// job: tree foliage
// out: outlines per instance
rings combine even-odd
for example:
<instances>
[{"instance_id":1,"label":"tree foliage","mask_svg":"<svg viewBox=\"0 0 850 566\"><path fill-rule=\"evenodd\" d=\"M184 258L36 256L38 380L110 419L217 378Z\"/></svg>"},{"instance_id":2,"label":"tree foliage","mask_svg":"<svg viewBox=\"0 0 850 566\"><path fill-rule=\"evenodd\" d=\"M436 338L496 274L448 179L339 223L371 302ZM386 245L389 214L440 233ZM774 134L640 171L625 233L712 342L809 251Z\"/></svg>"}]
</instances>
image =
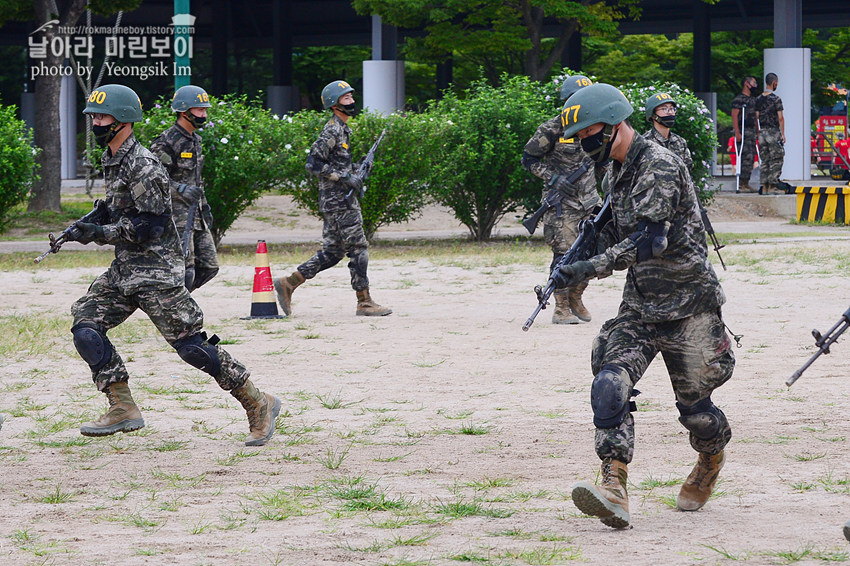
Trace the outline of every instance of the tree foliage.
<instances>
[{"instance_id":1,"label":"tree foliage","mask_svg":"<svg viewBox=\"0 0 850 566\"><path fill-rule=\"evenodd\" d=\"M37 179L35 157L39 151L31 146L31 133L24 122L16 118L16 108L12 106L0 106L0 228L8 220L7 215L12 207L26 201L32 182Z\"/></svg>"},{"instance_id":2,"label":"tree foliage","mask_svg":"<svg viewBox=\"0 0 850 566\"><path fill-rule=\"evenodd\" d=\"M543 80L559 62L572 34L578 32L588 35L610 35L617 30L617 21L627 17L637 17L640 12L638 0L618 0L611 2L600 0L451 0L436 4L428 0L354 0L353 5L360 14L379 14L386 23L409 28L424 28L425 36L409 38L406 46L408 59L438 63L452 57L474 69L481 68L492 84L497 83L502 73L523 74L535 80ZM555 38L543 37L544 24L553 24L558 30Z\"/></svg>"}]
</instances>

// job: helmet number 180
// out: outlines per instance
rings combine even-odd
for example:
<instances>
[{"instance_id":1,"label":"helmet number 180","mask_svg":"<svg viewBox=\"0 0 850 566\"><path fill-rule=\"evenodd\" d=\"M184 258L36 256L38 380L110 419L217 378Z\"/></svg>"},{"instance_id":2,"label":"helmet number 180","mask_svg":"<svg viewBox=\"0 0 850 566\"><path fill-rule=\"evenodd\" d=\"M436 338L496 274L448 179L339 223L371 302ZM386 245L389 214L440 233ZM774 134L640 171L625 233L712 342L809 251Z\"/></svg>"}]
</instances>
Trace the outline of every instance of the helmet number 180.
<instances>
[{"instance_id":1,"label":"helmet number 180","mask_svg":"<svg viewBox=\"0 0 850 566\"><path fill-rule=\"evenodd\" d=\"M102 104L105 100L106 96L106 92L94 90L90 95L87 102L93 102L98 104Z\"/></svg>"}]
</instances>

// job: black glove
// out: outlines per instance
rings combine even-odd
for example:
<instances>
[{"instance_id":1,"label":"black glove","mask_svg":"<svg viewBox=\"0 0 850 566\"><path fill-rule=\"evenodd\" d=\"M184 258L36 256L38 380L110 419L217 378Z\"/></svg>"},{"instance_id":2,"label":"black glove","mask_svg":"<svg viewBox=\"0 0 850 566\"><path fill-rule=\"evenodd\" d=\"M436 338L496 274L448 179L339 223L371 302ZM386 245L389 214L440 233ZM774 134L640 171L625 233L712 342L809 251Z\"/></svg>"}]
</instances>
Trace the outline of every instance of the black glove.
<instances>
[{"instance_id":1,"label":"black glove","mask_svg":"<svg viewBox=\"0 0 850 566\"><path fill-rule=\"evenodd\" d=\"M360 192L363 186L363 179L356 173L352 172L344 175L342 179L345 183L355 191Z\"/></svg>"},{"instance_id":2,"label":"black glove","mask_svg":"<svg viewBox=\"0 0 850 566\"><path fill-rule=\"evenodd\" d=\"M178 187L178 192L189 205L194 205L201 199L204 194L204 190L200 187L186 184L180 184Z\"/></svg>"},{"instance_id":3,"label":"black glove","mask_svg":"<svg viewBox=\"0 0 850 566\"><path fill-rule=\"evenodd\" d=\"M211 210L210 204L204 203L201 210L202 217L208 228L212 228L213 224L213 216Z\"/></svg>"},{"instance_id":4,"label":"black glove","mask_svg":"<svg viewBox=\"0 0 850 566\"><path fill-rule=\"evenodd\" d=\"M596 272L592 263L588 261L579 261L572 264L566 265L555 271L551 276L557 289L562 289L566 287L574 287L583 282L596 276Z\"/></svg>"},{"instance_id":5,"label":"black glove","mask_svg":"<svg viewBox=\"0 0 850 566\"><path fill-rule=\"evenodd\" d=\"M77 221L74 225L75 229L71 233L74 240L86 245L98 239L104 239L104 234L103 227L96 224Z\"/></svg>"},{"instance_id":6,"label":"black glove","mask_svg":"<svg viewBox=\"0 0 850 566\"><path fill-rule=\"evenodd\" d=\"M367 176L371 173L374 163L374 162L370 162L361 173L365 176ZM365 157L356 162L354 169L355 171L360 172L365 160Z\"/></svg>"},{"instance_id":7,"label":"black glove","mask_svg":"<svg viewBox=\"0 0 850 566\"><path fill-rule=\"evenodd\" d=\"M573 186L568 180L568 176L555 173L550 179L548 186L553 190L565 193L569 193Z\"/></svg>"}]
</instances>

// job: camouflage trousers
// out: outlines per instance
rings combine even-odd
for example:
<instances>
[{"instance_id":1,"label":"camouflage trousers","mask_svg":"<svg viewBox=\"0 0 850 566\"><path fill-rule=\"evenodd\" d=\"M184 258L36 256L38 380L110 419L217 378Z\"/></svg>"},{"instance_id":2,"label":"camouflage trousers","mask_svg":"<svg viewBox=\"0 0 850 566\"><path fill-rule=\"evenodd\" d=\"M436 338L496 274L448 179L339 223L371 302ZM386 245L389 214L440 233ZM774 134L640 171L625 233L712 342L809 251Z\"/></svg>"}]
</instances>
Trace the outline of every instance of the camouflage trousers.
<instances>
[{"instance_id":1,"label":"camouflage trousers","mask_svg":"<svg viewBox=\"0 0 850 566\"><path fill-rule=\"evenodd\" d=\"M785 152L780 131L777 129L764 129L759 131L759 144L761 161L760 168L760 178L763 185L769 185L776 186L780 178L784 160Z\"/></svg>"},{"instance_id":2,"label":"camouflage trousers","mask_svg":"<svg viewBox=\"0 0 850 566\"><path fill-rule=\"evenodd\" d=\"M553 249L553 261L550 267L550 274L554 266L569 249L578 237L578 226L580 221L591 216L591 214L571 208L562 206L562 215L559 219L554 208L547 210L543 215L544 230L543 234L545 242Z\"/></svg>"},{"instance_id":3,"label":"camouflage trousers","mask_svg":"<svg viewBox=\"0 0 850 566\"><path fill-rule=\"evenodd\" d=\"M599 373L604 365L615 365L625 369L631 378L633 390L659 351L668 370L676 401L682 405L690 406L709 397L714 390L731 378L735 363L733 352L719 310L702 313L680 320L661 323L642 323L639 313L622 303L618 315L604 324L593 343L591 364L594 375ZM612 458L628 463L632 460L635 440L633 415L629 412L624 420L617 428L597 428L595 432L595 449L600 459ZM731 437L731 430L724 418L724 424L713 438L701 439L690 433L690 443L695 451L715 454L723 449Z\"/></svg>"},{"instance_id":4,"label":"camouflage trousers","mask_svg":"<svg viewBox=\"0 0 850 566\"><path fill-rule=\"evenodd\" d=\"M335 265L346 255L350 258L348 265L351 276L351 286L356 292L368 288L369 284L367 275L368 261L368 245L363 228L363 222L360 210L353 209L324 213L323 238L323 248L296 269L307 279L313 278L318 273Z\"/></svg>"},{"instance_id":5,"label":"camouflage trousers","mask_svg":"<svg viewBox=\"0 0 850 566\"><path fill-rule=\"evenodd\" d=\"M111 282L107 272L99 276L90 286L87 293L73 304L71 308L75 326L83 321L96 324L103 335L123 322L138 309L144 311L168 343L173 346L178 340L202 333L203 313L185 287L155 288L125 295ZM248 369L223 349L216 345L215 349L221 362L221 370L218 376L213 376L222 389L229 390L242 386L250 375ZM100 370L91 372L93 380L99 390L104 391L110 384L128 381L129 375L122 359L114 348L112 357Z\"/></svg>"},{"instance_id":6,"label":"camouflage trousers","mask_svg":"<svg viewBox=\"0 0 850 566\"><path fill-rule=\"evenodd\" d=\"M740 180L741 184L748 184L753 170L756 153L756 141L757 135L754 129L747 128L743 132L743 148L741 148L739 157L741 166ZM739 146L741 142L736 142Z\"/></svg>"}]
</instances>

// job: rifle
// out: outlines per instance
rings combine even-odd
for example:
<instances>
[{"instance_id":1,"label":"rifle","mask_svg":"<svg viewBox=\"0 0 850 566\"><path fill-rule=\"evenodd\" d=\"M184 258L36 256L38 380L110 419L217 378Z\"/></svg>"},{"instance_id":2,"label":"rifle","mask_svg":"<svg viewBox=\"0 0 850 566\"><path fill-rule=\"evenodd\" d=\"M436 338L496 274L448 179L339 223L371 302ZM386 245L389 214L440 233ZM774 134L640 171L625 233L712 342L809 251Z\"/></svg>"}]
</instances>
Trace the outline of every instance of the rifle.
<instances>
[{"instance_id":1,"label":"rifle","mask_svg":"<svg viewBox=\"0 0 850 566\"><path fill-rule=\"evenodd\" d=\"M829 354L831 345L850 327L850 307L843 314L840 320L823 336L817 329L812 330L812 335L815 339L815 344L819 349L801 368L796 371L786 380L785 384L790 387L817 358L822 354Z\"/></svg>"},{"instance_id":2,"label":"rifle","mask_svg":"<svg viewBox=\"0 0 850 566\"><path fill-rule=\"evenodd\" d=\"M181 245L184 258L188 257L189 253L189 247L191 242L193 230L193 226L196 213L200 205L200 201L198 203L191 205L188 211L186 224L181 239Z\"/></svg>"},{"instance_id":3,"label":"rifle","mask_svg":"<svg viewBox=\"0 0 850 566\"><path fill-rule=\"evenodd\" d=\"M371 147L364 158L361 160L356 172L359 177L364 180L367 178L370 173L374 159L374 155L386 132L386 128L385 128ZM366 187L364 186L359 190L358 199L362 199L365 195ZM344 198L347 202L353 193L354 188L351 188Z\"/></svg>"},{"instance_id":4,"label":"rifle","mask_svg":"<svg viewBox=\"0 0 850 566\"><path fill-rule=\"evenodd\" d=\"M700 214L706 231L714 247L714 251L716 252L724 270L727 270L725 264L719 250L726 246L720 244L712 225L708 217L706 209L699 203Z\"/></svg>"},{"instance_id":5,"label":"rifle","mask_svg":"<svg viewBox=\"0 0 850 566\"><path fill-rule=\"evenodd\" d=\"M563 182L563 186L559 186L550 191L544 196L541 207L536 210L530 217L522 222L523 226L528 230L529 234L533 235L537 227L545 212L551 208L555 207L557 217L561 218L562 212L560 201L564 188L574 188L574 183L591 167L592 163L586 162L574 172Z\"/></svg>"},{"instance_id":6,"label":"rifle","mask_svg":"<svg viewBox=\"0 0 850 566\"><path fill-rule=\"evenodd\" d=\"M579 234L576 240L570 248L561 258L553 268L552 274L556 273L562 266L572 264L578 261L586 260L595 255L598 235L606 223L612 219L610 199L610 194L605 200L601 208L593 219L583 219L579 225ZM537 307L522 327L523 331L528 331L540 311L545 309L552 294L555 290L555 283L551 274L545 289L538 285L533 288L537 296L538 302Z\"/></svg>"},{"instance_id":7,"label":"rifle","mask_svg":"<svg viewBox=\"0 0 850 566\"><path fill-rule=\"evenodd\" d=\"M50 249L35 258L34 263L38 264L50 254L59 252L63 244L69 241L74 241L80 237L81 231L76 226L77 222L98 224L102 224L109 216L109 212L105 201L98 199L93 202L93 209L88 213L70 225L56 238L52 232L48 234L50 245Z\"/></svg>"}]
</instances>

